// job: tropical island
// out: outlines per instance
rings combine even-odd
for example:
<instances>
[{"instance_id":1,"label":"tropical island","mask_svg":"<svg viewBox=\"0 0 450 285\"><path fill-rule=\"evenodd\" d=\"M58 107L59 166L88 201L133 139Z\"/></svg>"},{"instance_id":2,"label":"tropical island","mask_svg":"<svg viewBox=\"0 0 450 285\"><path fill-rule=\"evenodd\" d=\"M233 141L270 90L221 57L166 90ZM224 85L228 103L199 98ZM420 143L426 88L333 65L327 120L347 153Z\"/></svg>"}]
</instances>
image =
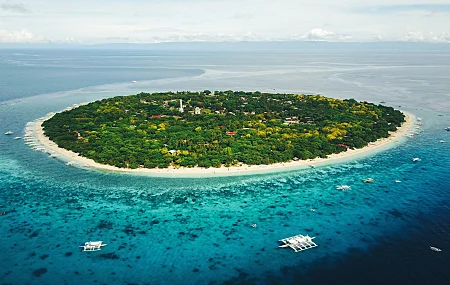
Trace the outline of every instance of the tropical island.
<instances>
[{"instance_id":1,"label":"tropical island","mask_svg":"<svg viewBox=\"0 0 450 285\"><path fill-rule=\"evenodd\" d=\"M42 126L46 136L59 147L94 161L99 164L113 166L119 169L205 168L226 166L253 165L266 165L318 158L325 158L330 155L364 147L382 138L386 138L405 122L405 115L392 107L357 101L353 99L334 99L317 95L295 94L274 94L257 92L231 91L206 91L200 92L183 91L179 92L142 93L135 95L114 97L97 101L58 113L43 122Z\"/></svg>"}]
</instances>

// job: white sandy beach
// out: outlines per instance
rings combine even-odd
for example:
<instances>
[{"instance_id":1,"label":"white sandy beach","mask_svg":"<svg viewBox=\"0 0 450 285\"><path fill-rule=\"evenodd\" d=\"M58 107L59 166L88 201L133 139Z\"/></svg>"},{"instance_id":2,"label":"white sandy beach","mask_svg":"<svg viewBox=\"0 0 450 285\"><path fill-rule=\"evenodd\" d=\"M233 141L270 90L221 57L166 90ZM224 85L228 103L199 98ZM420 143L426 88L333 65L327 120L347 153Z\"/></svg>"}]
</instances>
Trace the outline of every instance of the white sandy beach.
<instances>
[{"instance_id":1,"label":"white sandy beach","mask_svg":"<svg viewBox=\"0 0 450 285\"><path fill-rule=\"evenodd\" d=\"M152 176L175 177L203 177L258 174L272 172L286 171L311 167L333 164L341 162L348 161L372 154L393 147L400 142L413 127L415 119L413 115L404 112L406 121L402 125L396 132L391 133L390 137L381 139L361 149L352 149L336 154L329 155L328 158L318 158L311 160L304 160L273 164L271 165L247 165L216 168L175 168L171 167L166 169L147 169L143 168L135 169L125 169L97 163L93 160L80 156L76 153L59 147L52 141L44 135L42 124L48 117L35 121L32 135L46 151L56 155L60 159L78 167L107 171L140 174Z\"/></svg>"}]
</instances>

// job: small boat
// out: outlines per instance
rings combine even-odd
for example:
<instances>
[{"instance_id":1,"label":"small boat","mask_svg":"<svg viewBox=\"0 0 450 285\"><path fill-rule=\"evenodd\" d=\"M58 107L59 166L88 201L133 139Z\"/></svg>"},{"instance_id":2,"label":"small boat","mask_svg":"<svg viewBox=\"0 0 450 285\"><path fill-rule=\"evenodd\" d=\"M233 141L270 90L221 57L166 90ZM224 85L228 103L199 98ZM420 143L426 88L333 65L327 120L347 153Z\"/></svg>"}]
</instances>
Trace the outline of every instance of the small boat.
<instances>
[{"instance_id":1,"label":"small boat","mask_svg":"<svg viewBox=\"0 0 450 285\"><path fill-rule=\"evenodd\" d=\"M446 127L445 129L446 131L450 131L450 127Z\"/></svg>"},{"instance_id":2,"label":"small boat","mask_svg":"<svg viewBox=\"0 0 450 285\"><path fill-rule=\"evenodd\" d=\"M257 226L256 222L255 224L252 224L253 229L254 228L258 227Z\"/></svg>"},{"instance_id":3,"label":"small boat","mask_svg":"<svg viewBox=\"0 0 450 285\"><path fill-rule=\"evenodd\" d=\"M345 185L341 185L336 187L337 190L341 190L345 191L346 190L350 190L351 188L351 186Z\"/></svg>"},{"instance_id":4,"label":"small boat","mask_svg":"<svg viewBox=\"0 0 450 285\"><path fill-rule=\"evenodd\" d=\"M58 156L55 154L50 154L49 157L51 158L55 158Z\"/></svg>"},{"instance_id":5,"label":"small boat","mask_svg":"<svg viewBox=\"0 0 450 285\"><path fill-rule=\"evenodd\" d=\"M22 138L19 136L16 137L14 137L14 140L18 140Z\"/></svg>"},{"instance_id":6,"label":"small boat","mask_svg":"<svg viewBox=\"0 0 450 285\"><path fill-rule=\"evenodd\" d=\"M316 209L315 208L311 208L310 210L311 212L315 212Z\"/></svg>"},{"instance_id":7,"label":"small boat","mask_svg":"<svg viewBox=\"0 0 450 285\"><path fill-rule=\"evenodd\" d=\"M83 248L82 252L83 251L97 251L101 250L101 247L108 245L106 244L105 244L101 241L88 241L90 242L85 242L85 245L81 246L79 246Z\"/></svg>"},{"instance_id":8,"label":"small boat","mask_svg":"<svg viewBox=\"0 0 450 285\"><path fill-rule=\"evenodd\" d=\"M396 183L401 183L401 180L395 180Z\"/></svg>"},{"instance_id":9,"label":"small boat","mask_svg":"<svg viewBox=\"0 0 450 285\"><path fill-rule=\"evenodd\" d=\"M367 183L371 183L375 181L374 180L373 178L365 178L367 179L363 179L363 182Z\"/></svg>"},{"instance_id":10,"label":"small boat","mask_svg":"<svg viewBox=\"0 0 450 285\"><path fill-rule=\"evenodd\" d=\"M387 103L384 101L380 101L381 104Z\"/></svg>"},{"instance_id":11,"label":"small boat","mask_svg":"<svg viewBox=\"0 0 450 285\"><path fill-rule=\"evenodd\" d=\"M420 158L416 157L414 158L412 158L413 163L414 162L417 162L421 160Z\"/></svg>"},{"instance_id":12,"label":"small boat","mask_svg":"<svg viewBox=\"0 0 450 285\"><path fill-rule=\"evenodd\" d=\"M441 143L445 143L447 141L443 140L438 141Z\"/></svg>"},{"instance_id":13,"label":"small boat","mask_svg":"<svg viewBox=\"0 0 450 285\"><path fill-rule=\"evenodd\" d=\"M130 82L134 83L138 83L137 82L136 80L134 80Z\"/></svg>"},{"instance_id":14,"label":"small boat","mask_svg":"<svg viewBox=\"0 0 450 285\"><path fill-rule=\"evenodd\" d=\"M434 247L430 246L430 249L437 252L441 252L442 250L436 247Z\"/></svg>"},{"instance_id":15,"label":"small boat","mask_svg":"<svg viewBox=\"0 0 450 285\"><path fill-rule=\"evenodd\" d=\"M298 235L287 238L278 241L284 243L278 247L282 248L286 248L290 247L291 248L296 252L298 252L313 248L319 246L312 240L316 237L310 237L307 235L305 236L301 235Z\"/></svg>"},{"instance_id":16,"label":"small boat","mask_svg":"<svg viewBox=\"0 0 450 285\"><path fill-rule=\"evenodd\" d=\"M3 134L7 135L11 135L14 133L12 131L8 131Z\"/></svg>"}]
</instances>

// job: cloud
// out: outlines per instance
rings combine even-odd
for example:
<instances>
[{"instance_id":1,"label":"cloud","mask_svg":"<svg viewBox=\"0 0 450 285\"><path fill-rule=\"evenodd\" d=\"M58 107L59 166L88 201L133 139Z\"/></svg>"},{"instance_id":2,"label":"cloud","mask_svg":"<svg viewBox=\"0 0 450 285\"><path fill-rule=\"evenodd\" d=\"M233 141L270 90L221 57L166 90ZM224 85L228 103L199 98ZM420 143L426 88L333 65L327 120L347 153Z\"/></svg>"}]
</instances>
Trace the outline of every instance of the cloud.
<instances>
[{"instance_id":1,"label":"cloud","mask_svg":"<svg viewBox=\"0 0 450 285\"><path fill-rule=\"evenodd\" d=\"M29 31L25 29L15 31L1 30L0 31L0 43L38 43L47 42L43 37L34 35Z\"/></svg>"},{"instance_id":2,"label":"cloud","mask_svg":"<svg viewBox=\"0 0 450 285\"><path fill-rule=\"evenodd\" d=\"M301 35L295 34L291 35L291 39L294 40L319 41L348 41L352 39L352 37L348 35L338 34L332 31L326 30L322 28L315 28L304 34L299 34Z\"/></svg>"},{"instance_id":3,"label":"cloud","mask_svg":"<svg viewBox=\"0 0 450 285\"><path fill-rule=\"evenodd\" d=\"M448 32L442 32L438 33L428 32L414 31L406 34L402 40L404 41L413 42L421 42L440 43L450 43L450 33Z\"/></svg>"},{"instance_id":4,"label":"cloud","mask_svg":"<svg viewBox=\"0 0 450 285\"><path fill-rule=\"evenodd\" d=\"M185 31L181 33L160 34L160 35L153 33L149 32L148 34L140 33L134 36L112 37L107 37L99 40L102 41L118 43L151 43L174 42L227 42L250 41L260 41L267 40L267 38L261 37L254 34L250 32L242 34L237 34L215 33L193 32Z\"/></svg>"},{"instance_id":5,"label":"cloud","mask_svg":"<svg viewBox=\"0 0 450 285\"><path fill-rule=\"evenodd\" d=\"M450 4L404 4L402 5L385 5L366 7L357 9L358 12L368 13L383 14L395 13L406 12L416 11L439 12L450 12Z\"/></svg>"},{"instance_id":6,"label":"cloud","mask_svg":"<svg viewBox=\"0 0 450 285\"><path fill-rule=\"evenodd\" d=\"M7 11L10 12L21 13L25 14L30 13L32 12L22 4L20 3L14 4L4 3L0 5L1 10Z\"/></svg>"},{"instance_id":7,"label":"cloud","mask_svg":"<svg viewBox=\"0 0 450 285\"><path fill-rule=\"evenodd\" d=\"M232 19L239 20L251 20L253 17L254 16L250 13L245 13L237 12L239 13L235 13L232 17Z\"/></svg>"}]
</instances>

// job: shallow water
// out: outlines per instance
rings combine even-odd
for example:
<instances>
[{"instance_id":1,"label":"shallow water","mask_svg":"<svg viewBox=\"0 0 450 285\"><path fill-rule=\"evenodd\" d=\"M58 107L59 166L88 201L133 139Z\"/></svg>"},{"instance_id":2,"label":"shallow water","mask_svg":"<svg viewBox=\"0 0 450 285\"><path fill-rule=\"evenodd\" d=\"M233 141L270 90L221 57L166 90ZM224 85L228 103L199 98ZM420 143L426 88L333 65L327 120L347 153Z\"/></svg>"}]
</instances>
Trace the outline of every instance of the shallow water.
<instances>
[{"instance_id":1,"label":"shallow water","mask_svg":"<svg viewBox=\"0 0 450 285\"><path fill-rule=\"evenodd\" d=\"M450 277L447 268L450 264L450 188L447 183L450 172L450 133L442 129L448 126L450 114L446 108L450 94L448 57L431 53L423 56L382 54L378 56L326 54L321 55L281 54L277 56L262 54L168 54L164 55L113 51L101 55L87 51L77 52L73 60L63 60L65 53L50 54L33 50L35 57L23 56L12 65L19 73L24 70L23 85L18 90L16 78L0 88L3 103L0 107L1 131L14 130L14 136L0 136L0 210L7 214L0 216L0 252L0 280L6 284L216 284L412 284L448 284ZM21 141L12 138L22 133L26 123L53 111L57 111L73 104L111 96L131 94L143 91L226 89L273 91L280 92L317 92L329 96L377 102L383 101L422 117L423 126L420 134L385 152L339 164L312 169L239 177L176 179L136 176L73 168L42 153L33 151ZM69 91L62 81L53 82L47 93L39 95L30 91L36 89L43 93L37 73L73 70L75 64L92 70L89 81L78 74L74 90ZM319 247L300 253L277 248L277 240L300 233L315 236ZM167 69L164 79L133 72L144 64ZM108 245L98 252L80 252L78 246L89 240L103 240ZM95 68L95 61L116 71L113 77L99 80L102 85L88 87L97 74L102 79L102 70ZM10 59L18 60L14 51L0 51L0 75L12 66ZM351 191L337 191L335 185L351 184ZM374 177L375 183L362 183L365 177ZM431 251L429 245L444 249L439 253ZM124 66L130 72L120 79ZM421 162L413 163L411 157L421 157ZM28 68L30 64L37 68L32 73ZM72 81L66 75L64 81Z\"/></svg>"}]
</instances>

